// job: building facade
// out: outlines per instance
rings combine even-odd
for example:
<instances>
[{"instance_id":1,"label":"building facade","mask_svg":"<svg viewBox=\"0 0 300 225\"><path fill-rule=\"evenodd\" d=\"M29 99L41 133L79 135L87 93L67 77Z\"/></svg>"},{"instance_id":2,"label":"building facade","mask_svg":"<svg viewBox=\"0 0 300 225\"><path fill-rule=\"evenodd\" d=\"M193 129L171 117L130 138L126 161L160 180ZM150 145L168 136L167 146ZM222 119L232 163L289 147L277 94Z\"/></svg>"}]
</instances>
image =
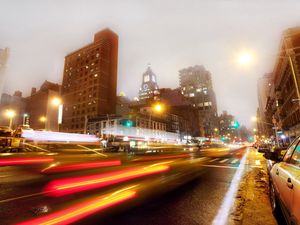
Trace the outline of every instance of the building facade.
<instances>
[{"instance_id":1,"label":"building facade","mask_svg":"<svg viewBox=\"0 0 300 225\"><path fill-rule=\"evenodd\" d=\"M22 92L18 91L17 91L12 95L11 95L4 93L2 94L0 104L0 114L1 112L0 120L0 124L3 125L9 125L9 120L5 115L6 110L12 110L15 112L15 116L12 121L12 128L16 128L18 125L22 125L24 123L24 119L25 109L26 105L25 100L22 95Z\"/></svg>"},{"instance_id":2,"label":"building facade","mask_svg":"<svg viewBox=\"0 0 300 225\"><path fill-rule=\"evenodd\" d=\"M94 35L94 42L86 46L71 53L65 57L65 62L62 87L62 96L64 105L62 131L68 132L85 133L88 119L90 117L94 117L100 115L115 114L116 108L117 64L118 66L118 35L109 29L106 29L99 32Z\"/></svg>"},{"instance_id":3,"label":"building facade","mask_svg":"<svg viewBox=\"0 0 300 225\"><path fill-rule=\"evenodd\" d=\"M257 84L258 98L258 103L259 105L256 116L257 120L257 134L261 136L267 136L272 135L272 128L271 123L272 125L270 118L266 116L266 108L268 97L269 94L272 87L272 73L265 73L264 76L259 79Z\"/></svg>"},{"instance_id":4,"label":"building facade","mask_svg":"<svg viewBox=\"0 0 300 225\"><path fill-rule=\"evenodd\" d=\"M300 96L299 92L300 82L300 27L295 28L290 28L284 32L280 44L278 54L271 78L271 84L265 105L261 107L266 109L265 114L266 120L274 125L278 130L283 132L284 134L292 139L296 136L300 135Z\"/></svg>"},{"instance_id":5,"label":"building facade","mask_svg":"<svg viewBox=\"0 0 300 225\"><path fill-rule=\"evenodd\" d=\"M217 125L217 108L215 92L214 91L210 72L206 70L203 66L196 65L196 66L186 68L179 71L180 86L182 93L192 104L192 105L198 109L200 124L201 136L211 137L214 133L214 130Z\"/></svg>"},{"instance_id":6,"label":"building facade","mask_svg":"<svg viewBox=\"0 0 300 225\"><path fill-rule=\"evenodd\" d=\"M59 105L53 105L52 101L56 98L60 98L60 85L47 81L45 81L41 86L39 90L32 88L31 95L25 98L26 107L25 108L25 113L29 119L29 124L31 128L35 129L39 129L53 131L59 131Z\"/></svg>"},{"instance_id":7,"label":"building facade","mask_svg":"<svg viewBox=\"0 0 300 225\"><path fill-rule=\"evenodd\" d=\"M139 99L141 100L148 99L152 99L156 100L159 94L159 88L157 83L157 79L156 75L152 70L150 66L149 65L147 69L143 74L142 83L139 92Z\"/></svg>"}]
</instances>

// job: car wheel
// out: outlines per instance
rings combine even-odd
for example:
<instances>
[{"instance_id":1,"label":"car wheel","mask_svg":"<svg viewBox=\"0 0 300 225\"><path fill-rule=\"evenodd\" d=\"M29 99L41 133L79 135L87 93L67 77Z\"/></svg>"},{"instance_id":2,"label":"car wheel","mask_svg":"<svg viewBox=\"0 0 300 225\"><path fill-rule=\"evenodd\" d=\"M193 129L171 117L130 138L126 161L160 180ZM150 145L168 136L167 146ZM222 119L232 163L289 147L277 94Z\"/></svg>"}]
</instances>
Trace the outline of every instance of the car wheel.
<instances>
[{"instance_id":1,"label":"car wheel","mask_svg":"<svg viewBox=\"0 0 300 225\"><path fill-rule=\"evenodd\" d=\"M278 212L279 210L278 200L276 194L275 189L272 183L270 185L270 199L272 211L272 212L275 216Z\"/></svg>"}]
</instances>

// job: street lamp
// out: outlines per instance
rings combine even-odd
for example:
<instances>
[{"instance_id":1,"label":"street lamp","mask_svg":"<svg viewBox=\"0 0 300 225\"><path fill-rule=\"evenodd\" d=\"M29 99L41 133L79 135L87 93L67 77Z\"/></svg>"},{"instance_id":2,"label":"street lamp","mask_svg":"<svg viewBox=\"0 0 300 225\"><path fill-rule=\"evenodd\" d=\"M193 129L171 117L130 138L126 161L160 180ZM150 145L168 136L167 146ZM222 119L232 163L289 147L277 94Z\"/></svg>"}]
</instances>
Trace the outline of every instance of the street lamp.
<instances>
[{"instance_id":1,"label":"street lamp","mask_svg":"<svg viewBox=\"0 0 300 225\"><path fill-rule=\"evenodd\" d=\"M40 122L46 122L47 118L44 116L42 116L39 118Z\"/></svg>"},{"instance_id":2,"label":"street lamp","mask_svg":"<svg viewBox=\"0 0 300 225\"><path fill-rule=\"evenodd\" d=\"M240 54L238 57L238 63L243 66L250 64L253 60L253 54L248 51L245 51L241 53Z\"/></svg>"},{"instance_id":3,"label":"street lamp","mask_svg":"<svg viewBox=\"0 0 300 225\"><path fill-rule=\"evenodd\" d=\"M59 97L54 97L51 102L53 106L57 106L61 105L62 101Z\"/></svg>"},{"instance_id":4,"label":"street lamp","mask_svg":"<svg viewBox=\"0 0 300 225\"><path fill-rule=\"evenodd\" d=\"M12 128L13 118L14 118L16 114L14 110L8 109L10 110L7 110L5 114L8 119L9 117L9 128L11 129Z\"/></svg>"},{"instance_id":5,"label":"street lamp","mask_svg":"<svg viewBox=\"0 0 300 225\"><path fill-rule=\"evenodd\" d=\"M152 129L151 123L151 119L152 115L153 112L160 113L164 110L164 105L161 104L161 103L157 103L151 107L149 117L149 128Z\"/></svg>"}]
</instances>

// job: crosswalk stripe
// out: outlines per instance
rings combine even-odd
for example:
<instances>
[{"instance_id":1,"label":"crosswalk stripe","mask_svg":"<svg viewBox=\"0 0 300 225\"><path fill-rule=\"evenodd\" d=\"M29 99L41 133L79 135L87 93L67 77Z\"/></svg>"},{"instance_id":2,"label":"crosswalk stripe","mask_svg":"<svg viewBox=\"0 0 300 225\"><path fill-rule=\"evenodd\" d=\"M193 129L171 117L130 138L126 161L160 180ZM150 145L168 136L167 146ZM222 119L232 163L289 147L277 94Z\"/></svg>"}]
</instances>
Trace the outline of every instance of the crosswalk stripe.
<instances>
[{"instance_id":1,"label":"crosswalk stripe","mask_svg":"<svg viewBox=\"0 0 300 225\"><path fill-rule=\"evenodd\" d=\"M235 159L230 163L234 164L238 162L239 160L240 159Z\"/></svg>"},{"instance_id":2,"label":"crosswalk stripe","mask_svg":"<svg viewBox=\"0 0 300 225\"><path fill-rule=\"evenodd\" d=\"M257 165L261 165L261 164L260 160L256 160L255 163Z\"/></svg>"},{"instance_id":3,"label":"crosswalk stripe","mask_svg":"<svg viewBox=\"0 0 300 225\"><path fill-rule=\"evenodd\" d=\"M216 158L211 160L208 162L213 162L217 160L219 160L219 158Z\"/></svg>"},{"instance_id":4,"label":"crosswalk stripe","mask_svg":"<svg viewBox=\"0 0 300 225\"><path fill-rule=\"evenodd\" d=\"M219 162L222 163L223 163L229 160L230 159L224 159Z\"/></svg>"}]
</instances>

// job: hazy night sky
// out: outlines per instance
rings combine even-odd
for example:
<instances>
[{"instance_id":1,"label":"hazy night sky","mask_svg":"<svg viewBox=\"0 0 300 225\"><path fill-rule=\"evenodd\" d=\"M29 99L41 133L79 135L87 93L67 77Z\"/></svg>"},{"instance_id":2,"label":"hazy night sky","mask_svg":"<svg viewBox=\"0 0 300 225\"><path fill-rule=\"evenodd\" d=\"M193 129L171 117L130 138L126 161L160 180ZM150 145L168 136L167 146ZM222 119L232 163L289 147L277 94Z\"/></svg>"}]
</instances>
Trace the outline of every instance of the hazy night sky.
<instances>
[{"instance_id":1,"label":"hazy night sky","mask_svg":"<svg viewBox=\"0 0 300 225\"><path fill-rule=\"evenodd\" d=\"M4 87L5 91L12 94L15 90L21 90L27 96L30 92L31 86L40 87L43 81L61 82L65 55L92 42L94 33L104 28L109 27L119 35L119 49L118 92L123 91L130 97L136 96L141 83L142 73L146 70L147 64L151 63L153 71L157 74L159 87L168 87L175 88L179 85L178 71L183 68L197 64L202 65L212 73L213 82L216 93L219 112L226 110L237 117L242 124L251 125L250 117L256 113L257 103L257 78L272 70L277 52L282 31L290 27L300 26L300 0L263 0L242 1L238 0L174 1L136 1L62 0L53 1L47 0L0 0L0 48L8 47L11 51ZM255 59L251 66L242 67L236 63L237 54L246 49L255 54Z\"/></svg>"}]
</instances>

